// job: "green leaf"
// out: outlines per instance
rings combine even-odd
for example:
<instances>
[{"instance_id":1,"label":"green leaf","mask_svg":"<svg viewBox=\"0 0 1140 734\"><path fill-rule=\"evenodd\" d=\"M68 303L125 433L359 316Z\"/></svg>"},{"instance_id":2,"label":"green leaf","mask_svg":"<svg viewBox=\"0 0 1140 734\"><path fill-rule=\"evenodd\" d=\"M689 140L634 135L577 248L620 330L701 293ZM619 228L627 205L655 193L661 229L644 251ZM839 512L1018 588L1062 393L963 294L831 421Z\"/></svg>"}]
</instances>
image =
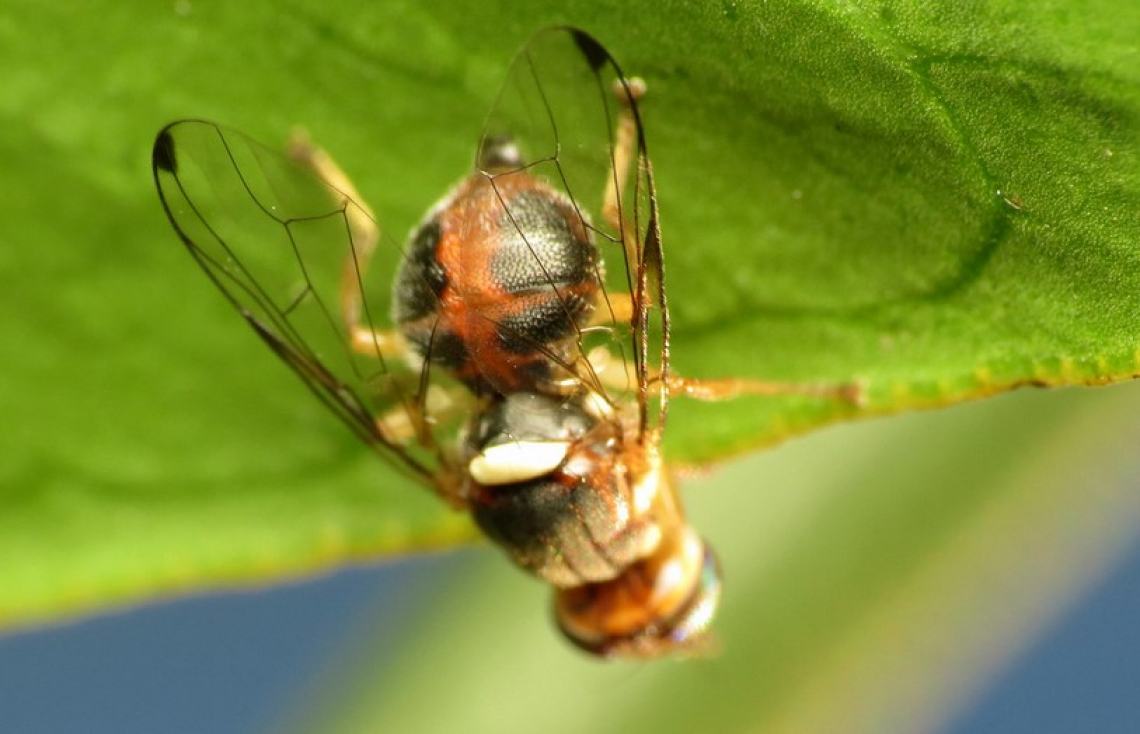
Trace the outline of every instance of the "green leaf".
<instances>
[{"instance_id":1,"label":"green leaf","mask_svg":"<svg viewBox=\"0 0 1140 734\"><path fill-rule=\"evenodd\" d=\"M7 460L0 476L0 623L22 624L186 590L305 574L335 565L470 539L470 525L424 493L381 481L384 472L241 324L186 257L162 217L148 173L150 141L163 122L188 115L218 119L264 141L283 140L298 122L339 159L397 236L467 168L480 124L515 48L539 26L568 21L597 33L626 69L648 79L647 128L661 195L677 368L691 376L864 383L864 407L803 398L675 403L666 441L668 455L683 462L707 462L839 419L954 402L1019 385L1110 381L1137 372L1140 84L1131 50L1140 10L985 5L961 12L956 4L840 5L814 2L633 5L610 11L595 3L368 6L347 10L318 3L294 6L89 4L80 12L13 1L0 14L0 45L6 57L1 195L9 238L0 255L7 307L0 314L0 337L10 350L0 394Z\"/></svg>"}]
</instances>

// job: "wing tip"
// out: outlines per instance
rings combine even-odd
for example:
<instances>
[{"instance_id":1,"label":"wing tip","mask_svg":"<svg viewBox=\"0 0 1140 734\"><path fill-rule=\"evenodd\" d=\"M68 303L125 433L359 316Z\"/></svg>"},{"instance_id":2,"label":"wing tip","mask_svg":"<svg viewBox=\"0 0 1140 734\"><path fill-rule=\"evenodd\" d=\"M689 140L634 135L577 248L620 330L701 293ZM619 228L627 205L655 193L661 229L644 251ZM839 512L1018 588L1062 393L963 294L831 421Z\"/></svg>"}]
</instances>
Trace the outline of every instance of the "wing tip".
<instances>
[{"instance_id":1,"label":"wing tip","mask_svg":"<svg viewBox=\"0 0 1140 734\"><path fill-rule=\"evenodd\" d=\"M155 171L162 171L173 175L177 175L177 162L173 137L168 126L159 132L155 140L152 152L152 166Z\"/></svg>"},{"instance_id":2,"label":"wing tip","mask_svg":"<svg viewBox=\"0 0 1140 734\"><path fill-rule=\"evenodd\" d=\"M587 32L577 28L567 28L579 50L582 54L593 71L598 71L604 66L611 61L610 55L599 41Z\"/></svg>"}]
</instances>

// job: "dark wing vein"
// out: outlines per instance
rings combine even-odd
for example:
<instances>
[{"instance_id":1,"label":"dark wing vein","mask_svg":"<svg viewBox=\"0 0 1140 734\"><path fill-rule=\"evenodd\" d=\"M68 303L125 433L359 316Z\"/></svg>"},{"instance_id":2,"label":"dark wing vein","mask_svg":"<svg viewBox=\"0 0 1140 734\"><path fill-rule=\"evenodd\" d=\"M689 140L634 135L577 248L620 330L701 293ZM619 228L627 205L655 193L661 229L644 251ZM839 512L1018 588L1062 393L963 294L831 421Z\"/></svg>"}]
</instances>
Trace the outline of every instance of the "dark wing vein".
<instances>
[{"instance_id":1,"label":"dark wing vein","mask_svg":"<svg viewBox=\"0 0 1140 734\"><path fill-rule=\"evenodd\" d=\"M433 487L439 453L433 451L421 457L386 435L376 418L407 400L405 390L389 373L383 361L353 354L338 313L329 304L338 302L339 279L346 257L356 256L345 212L347 198L292 162L240 134L206 121L188 120L172 123L161 131L154 146L153 171L160 198L173 227L198 264L264 342L351 431L405 473Z\"/></svg>"}]
</instances>

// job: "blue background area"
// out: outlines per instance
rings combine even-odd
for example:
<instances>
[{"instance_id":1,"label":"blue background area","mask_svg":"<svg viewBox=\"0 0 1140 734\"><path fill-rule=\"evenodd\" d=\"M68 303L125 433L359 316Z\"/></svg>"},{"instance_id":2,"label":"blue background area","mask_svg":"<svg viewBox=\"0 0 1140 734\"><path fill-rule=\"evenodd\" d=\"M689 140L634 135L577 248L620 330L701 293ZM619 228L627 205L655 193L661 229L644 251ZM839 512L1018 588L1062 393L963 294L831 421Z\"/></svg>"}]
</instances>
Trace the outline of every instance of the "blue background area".
<instances>
[{"instance_id":1,"label":"blue background area","mask_svg":"<svg viewBox=\"0 0 1140 734\"><path fill-rule=\"evenodd\" d=\"M1084 733L1095 734L1135 734L1140 731L1140 549L1136 549L1121 567L1008 670L972 709L963 713L950 731L956 734Z\"/></svg>"},{"instance_id":2,"label":"blue background area","mask_svg":"<svg viewBox=\"0 0 1140 734\"><path fill-rule=\"evenodd\" d=\"M395 631L406 614L413 614L417 596L457 561L454 555L414 559L375 568L351 570L307 583L256 592L223 594L146 607L58 628L0 638L0 731L22 734L110 733L219 734L258 732L273 728L342 660L363 615L389 615ZM1140 728L1140 553L1137 549L1109 579L998 680L997 685L948 729L953 734L1039 734L1083 732L1135 734ZM396 646L394 639L369 640L370 652Z\"/></svg>"},{"instance_id":3,"label":"blue background area","mask_svg":"<svg viewBox=\"0 0 1140 734\"><path fill-rule=\"evenodd\" d=\"M437 556L418 558L374 568L350 570L311 582L261 591L219 594L141 608L58 628L0 638L0 732L16 734L182 734L245 734L271 729L317 683L351 643L362 614L397 614L406 609L424 577L433 577L448 560ZM369 640L370 648L383 652L387 640Z\"/></svg>"}]
</instances>

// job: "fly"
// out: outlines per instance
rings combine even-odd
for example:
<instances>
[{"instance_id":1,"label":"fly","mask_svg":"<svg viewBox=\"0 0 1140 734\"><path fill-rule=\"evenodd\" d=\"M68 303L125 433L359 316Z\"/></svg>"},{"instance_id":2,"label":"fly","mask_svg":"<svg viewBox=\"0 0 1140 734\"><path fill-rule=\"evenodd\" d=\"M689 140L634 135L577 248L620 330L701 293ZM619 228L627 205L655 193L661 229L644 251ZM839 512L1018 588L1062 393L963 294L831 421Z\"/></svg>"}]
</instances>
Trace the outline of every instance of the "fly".
<instances>
[{"instance_id":1,"label":"fly","mask_svg":"<svg viewBox=\"0 0 1140 734\"><path fill-rule=\"evenodd\" d=\"M735 380L692 381L672 374L663 246L655 186L639 106L646 84L626 76L598 40L578 29L556 28L539 32L519 52L481 134L473 171L432 206L401 247L391 245L347 176L325 152L298 136L285 157L215 123L192 119L171 123L158 134L153 153L153 175L168 218L193 257L256 333L359 438L451 506L465 512L517 565L553 586L556 623L571 642L592 654L644 657L703 648L722 590L715 552L688 523L660 451L670 396L678 394L709 400L792 391L831 395L826 389ZM375 283L387 283L388 305L377 299Z\"/></svg>"}]
</instances>

